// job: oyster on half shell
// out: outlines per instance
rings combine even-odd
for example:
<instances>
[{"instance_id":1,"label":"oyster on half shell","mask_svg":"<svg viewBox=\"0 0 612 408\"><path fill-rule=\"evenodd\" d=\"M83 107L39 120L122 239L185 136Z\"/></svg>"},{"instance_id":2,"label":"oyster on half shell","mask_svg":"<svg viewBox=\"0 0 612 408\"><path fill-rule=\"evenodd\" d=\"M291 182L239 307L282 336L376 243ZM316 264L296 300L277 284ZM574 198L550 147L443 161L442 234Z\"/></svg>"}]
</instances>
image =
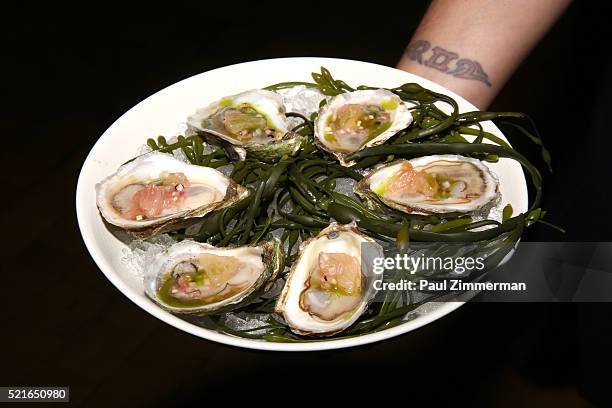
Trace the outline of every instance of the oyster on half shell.
<instances>
[{"instance_id":1,"label":"oyster on half shell","mask_svg":"<svg viewBox=\"0 0 612 408\"><path fill-rule=\"evenodd\" d=\"M383 143L398 132L408 127L413 119L407 105L396 95L390 91L382 89L374 90L359 90L338 95L329 100L320 110L315 126L315 141L318 146L334 155L345 166L351 165L344 160L346 155L368 147L376 146Z\"/></svg>"},{"instance_id":2,"label":"oyster on half shell","mask_svg":"<svg viewBox=\"0 0 612 408\"><path fill-rule=\"evenodd\" d=\"M333 222L317 236L301 244L298 258L292 266L281 294L276 304L275 311L283 317L292 331L301 335L324 336L333 335L347 328L361 316L376 293L374 282L383 278L373 273L373 258L383 256L382 247L371 238L358 231L354 225L340 225Z\"/></svg>"},{"instance_id":3,"label":"oyster on half shell","mask_svg":"<svg viewBox=\"0 0 612 408\"><path fill-rule=\"evenodd\" d=\"M255 246L246 246L231 248L219 248L208 244L185 240L172 246L158 255L145 271L145 294L163 308L175 314L205 315L230 311L247 304L256 299L271 287L284 264L279 240L268 241Z\"/></svg>"},{"instance_id":4,"label":"oyster on half shell","mask_svg":"<svg viewBox=\"0 0 612 408\"><path fill-rule=\"evenodd\" d=\"M408 160L399 160L374 170L355 185L355 192L374 207L376 203L382 203L392 208L408 213L432 214L437 213L468 213L478 210L496 198L498 194L498 180L484 163L476 159L455 155L431 155Z\"/></svg>"},{"instance_id":5,"label":"oyster on half shell","mask_svg":"<svg viewBox=\"0 0 612 408\"><path fill-rule=\"evenodd\" d=\"M256 89L225 97L199 110L188 118L187 122L190 128L220 142L231 151L235 152L243 161L247 154L264 161L275 161L286 155L291 155L297 152L304 141L304 137L289 130L285 109L282 98L279 94L267 90Z\"/></svg>"},{"instance_id":6,"label":"oyster on half shell","mask_svg":"<svg viewBox=\"0 0 612 408\"><path fill-rule=\"evenodd\" d=\"M138 239L182 227L190 218L202 217L214 210L230 206L248 196L249 191L215 169L185 163L168 154L153 152L141 156L123 165L113 174L96 185L97 205L102 216L109 223L125 230Z\"/></svg>"}]
</instances>

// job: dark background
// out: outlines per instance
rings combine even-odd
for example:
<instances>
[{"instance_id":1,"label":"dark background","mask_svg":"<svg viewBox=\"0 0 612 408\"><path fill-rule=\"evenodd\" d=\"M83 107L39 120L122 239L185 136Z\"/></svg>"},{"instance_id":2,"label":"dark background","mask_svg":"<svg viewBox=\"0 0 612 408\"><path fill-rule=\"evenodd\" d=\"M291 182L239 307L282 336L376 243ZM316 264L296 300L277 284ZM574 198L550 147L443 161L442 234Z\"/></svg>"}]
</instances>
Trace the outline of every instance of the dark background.
<instances>
[{"instance_id":1,"label":"dark background","mask_svg":"<svg viewBox=\"0 0 612 408\"><path fill-rule=\"evenodd\" d=\"M413 1L401 3L322 3L308 8L305 4L203 3L111 7L106 3L67 9L24 4L20 10L4 15L2 56L2 93L0 161L5 171L1 217L4 234L2 240L3 311L0 317L0 385L69 385L73 404L108 406L112 402L146 407L179 402L205 404L212 400L288 405L306 399L322 402L374 397L382 404L396 400L511 406L527 402L531 405L580 406L587 404L582 395L598 401L596 366L609 363L610 329L599 324L612 318L606 305L534 304L467 304L456 312L413 333L375 345L343 351L301 354L278 354L240 350L211 343L171 328L136 307L109 283L90 258L80 238L75 216L74 195L78 172L90 148L109 125L134 104L169 84L204 71L244 61L289 56L328 56L395 65L429 2ZM607 178L610 168L610 133L605 127L611 105L608 11L581 0L570 9L516 73L491 106L491 110L528 112L537 122L553 158L554 173L545 175L544 207L549 211L547 219L568 229L564 236L539 224L526 233L525 240L607 241L610 228ZM537 149L511 134L511 142L542 168ZM293 393L293 400L282 397L286 390Z\"/></svg>"}]
</instances>

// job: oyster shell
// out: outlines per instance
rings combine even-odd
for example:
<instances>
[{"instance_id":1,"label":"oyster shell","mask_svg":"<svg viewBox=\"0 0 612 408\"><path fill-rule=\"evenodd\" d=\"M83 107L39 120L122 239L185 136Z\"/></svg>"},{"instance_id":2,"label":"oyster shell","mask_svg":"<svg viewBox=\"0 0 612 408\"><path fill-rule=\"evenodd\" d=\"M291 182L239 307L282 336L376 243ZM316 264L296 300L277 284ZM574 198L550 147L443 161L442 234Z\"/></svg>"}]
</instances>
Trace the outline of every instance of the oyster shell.
<instances>
[{"instance_id":1,"label":"oyster shell","mask_svg":"<svg viewBox=\"0 0 612 408\"><path fill-rule=\"evenodd\" d=\"M255 246L245 246L233 248L220 248L207 244L186 240L171 246L165 251L159 254L147 268L145 275L145 294L163 308L175 314L203 315L230 311L247 304L259 297L262 293L270 289L283 265L283 255L279 240L265 242Z\"/></svg>"},{"instance_id":2,"label":"oyster shell","mask_svg":"<svg viewBox=\"0 0 612 408\"><path fill-rule=\"evenodd\" d=\"M431 155L408 160L399 160L376 169L355 185L355 192L372 206L381 203L404 212L425 214L458 212L466 213L478 210L498 196L498 180L484 163L476 159L455 155Z\"/></svg>"},{"instance_id":3,"label":"oyster shell","mask_svg":"<svg viewBox=\"0 0 612 408\"><path fill-rule=\"evenodd\" d=\"M96 184L97 205L102 216L109 223L126 230L135 237L142 238L181 227L189 219L203 216L214 210L230 206L248 196L248 191L215 169L187 164L166 153L153 152L138 157L132 161L120 166L117 172Z\"/></svg>"},{"instance_id":4,"label":"oyster shell","mask_svg":"<svg viewBox=\"0 0 612 408\"><path fill-rule=\"evenodd\" d=\"M247 154L264 161L275 161L285 155L292 155L298 151L304 140L303 136L289 131L285 109L281 96L275 92L259 89L255 89L231 96L225 97L199 110L188 118L187 122L190 127L197 132L212 136L238 155L240 159L244 160Z\"/></svg>"},{"instance_id":5,"label":"oyster shell","mask_svg":"<svg viewBox=\"0 0 612 408\"><path fill-rule=\"evenodd\" d=\"M382 247L372 239L357 230L354 225L340 225L333 222L316 237L302 243L298 259L294 262L280 296L276 304L275 311L283 317L293 332L303 335L328 336L340 332L353 324L366 309L368 304L376 294L374 281L383 279L372 272L373 258L383 256Z\"/></svg>"},{"instance_id":6,"label":"oyster shell","mask_svg":"<svg viewBox=\"0 0 612 408\"><path fill-rule=\"evenodd\" d=\"M398 132L408 127L413 119L407 105L396 95L390 91L383 89L375 90L360 90L341 94L334 97L320 110L318 118L315 124L315 141L318 146L334 155L343 166L351 165L344 160L345 155L369 147L375 146L383 143Z\"/></svg>"}]
</instances>

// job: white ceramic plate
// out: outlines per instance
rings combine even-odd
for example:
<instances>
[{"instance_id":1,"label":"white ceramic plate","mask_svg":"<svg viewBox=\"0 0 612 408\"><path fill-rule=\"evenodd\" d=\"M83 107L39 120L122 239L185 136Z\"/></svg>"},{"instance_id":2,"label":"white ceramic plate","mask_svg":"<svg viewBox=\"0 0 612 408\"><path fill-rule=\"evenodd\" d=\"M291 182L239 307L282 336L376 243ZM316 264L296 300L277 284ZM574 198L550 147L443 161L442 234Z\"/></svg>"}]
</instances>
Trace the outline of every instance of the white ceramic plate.
<instances>
[{"instance_id":1,"label":"white ceramic plate","mask_svg":"<svg viewBox=\"0 0 612 408\"><path fill-rule=\"evenodd\" d=\"M461 112L476 110L474 106L459 96L437 84L403 71L370 63L349 60L325 58L285 58L248 62L217 69L194 76L167 87L142 101L127 112L108 128L93 147L83 165L77 185L76 204L78 221L84 241L91 255L104 274L122 293L143 309L163 321L181 330L206 339L230 345L255 349L285 351L299 351L333 349L356 346L383 340L414 330L447 314L461 306L462 302L449 302L430 305L417 317L398 326L379 332L352 338L309 343L272 343L235 337L219 333L187 322L163 310L144 296L142 284L121 261L123 244L106 229L96 207L94 185L115 171L123 163L133 157L138 147L144 144L147 138L162 135L170 136L178 134L183 129L186 118L198 108L224 96L285 81L311 81L310 72L319 72L321 66L328 68L335 77L354 85L364 84L383 87L394 87L407 82L416 82L434 91L450 95L458 102ZM488 165L499 176L503 205L510 202L516 213L527 211L527 188L523 172L519 164L509 159L502 159L497 163ZM484 129L505 139L500 130L491 123L484 123Z\"/></svg>"}]
</instances>

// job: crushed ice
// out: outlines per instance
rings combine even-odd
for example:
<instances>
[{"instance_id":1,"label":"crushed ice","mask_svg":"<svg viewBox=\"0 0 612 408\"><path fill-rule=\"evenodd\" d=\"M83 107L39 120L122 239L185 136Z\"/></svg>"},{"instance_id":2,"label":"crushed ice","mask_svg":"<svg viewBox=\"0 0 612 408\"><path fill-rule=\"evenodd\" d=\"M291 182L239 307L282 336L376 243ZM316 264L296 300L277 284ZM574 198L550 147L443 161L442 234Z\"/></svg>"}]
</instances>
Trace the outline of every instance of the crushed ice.
<instances>
[{"instance_id":1,"label":"crushed ice","mask_svg":"<svg viewBox=\"0 0 612 408\"><path fill-rule=\"evenodd\" d=\"M152 262L157 255L176 243L167 233L144 240L135 240L130 243L129 246L122 250L122 261L136 277L142 280L144 277L146 266Z\"/></svg>"},{"instance_id":2,"label":"crushed ice","mask_svg":"<svg viewBox=\"0 0 612 408\"><path fill-rule=\"evenodd\" d=\"M251 334L256 335L265 333L270 322L270 319L273 319L270 314L264 313L259 313L231 312L225 314L221 319L222 323L232 329L238 331L247 331ZM253 330L258 328L262 330Z\"/></svg>"},{"instance_id":3,"label":"crushed ice","mask_svg":"<svg viewBox=\"0 0 612 408\"><path fill-rule=\"evenodd\" d=\"M283 102L287 112L296 112L308 117L314 112L319 111L319 106L322 100L328 98L317 89L304 86L305 85L300 85L291 88L287 88L276 91L278 93L283 97Z\"/></svg>"}]
</instances>

